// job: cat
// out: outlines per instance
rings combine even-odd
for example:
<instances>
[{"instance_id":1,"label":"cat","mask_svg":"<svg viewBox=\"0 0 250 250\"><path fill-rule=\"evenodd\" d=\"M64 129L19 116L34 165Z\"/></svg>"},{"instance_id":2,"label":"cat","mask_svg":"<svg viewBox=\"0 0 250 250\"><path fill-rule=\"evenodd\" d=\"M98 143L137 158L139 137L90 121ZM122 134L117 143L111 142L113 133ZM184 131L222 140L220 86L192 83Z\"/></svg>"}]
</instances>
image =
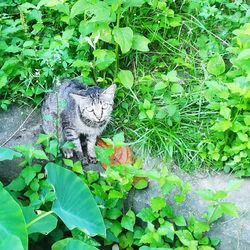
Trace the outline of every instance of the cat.
<instances>
[{"instance_id":1,"label":"cat","mask_svg":"<svg viewBox=\"0 0 250 250\"><path fill-rule=\"evenodd\" d=\"M56 87L49 93L46 96L42 106L43 123L42 128L46 134L58 134L60 145L63 145L66 141L74 143L74 149L67 149L62 147L62 151L65 158L71 158L75 152L78 159L82 161L83 165L90 163L96 163L95 145L97 136L101 134L107 125L111 118L111 115L113 108L116 85L114 84L105 89L94 86L90 87L85 85L77 80L63 79L58 82ZM80 139L81 134L85 136L87 145L87 157L84 157Z\"/></svg>"}]
</instances>

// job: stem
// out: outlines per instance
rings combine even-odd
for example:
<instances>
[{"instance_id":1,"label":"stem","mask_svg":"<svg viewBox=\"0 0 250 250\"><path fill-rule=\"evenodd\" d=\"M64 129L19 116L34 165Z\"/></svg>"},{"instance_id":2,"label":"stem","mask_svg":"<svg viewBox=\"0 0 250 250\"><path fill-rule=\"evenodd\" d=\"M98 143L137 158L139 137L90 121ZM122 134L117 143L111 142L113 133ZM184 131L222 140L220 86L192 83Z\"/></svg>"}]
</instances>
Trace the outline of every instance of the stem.
<instances>
[{"instance_id":1,"label":"stem","mask_svg":"<svg viewBox=\"0 0 250 250\"><path fill-rule=\"evenodd\" d=\"M51 211L46 212L42 214L40 214L42 215L37 217L25 226L27 227L25 228L28 228L38 221L47 216L48 216L48 215L53 213L52 209Z\"/></svg>"},{"instance_id":2,"label":"stem","mask_svg":"<svg viewBox=\"0 0 250 250\"><path fill-rule=\"evenodd\" d=\"M213 211L213 212L208 221L209 226L210 225L212 220L215 213L218 208L219 204L217 204Z\"/></svg>"},{"instance_id":3,"label":"stem","mask_svg":"<svg viewBox=\"0 0 250 250\"><path fill-rule=\"evenodd\" d=\"M116 43L115 48L116 60L115 65L115 69L113 81L114 81L117 76L117 74L119 66L119 47L118 43ZM118 0L117 16L117 18L116 28L119 28L120 24L121 12L121 2L122 1Z\"/></svg>"}]
</instances>

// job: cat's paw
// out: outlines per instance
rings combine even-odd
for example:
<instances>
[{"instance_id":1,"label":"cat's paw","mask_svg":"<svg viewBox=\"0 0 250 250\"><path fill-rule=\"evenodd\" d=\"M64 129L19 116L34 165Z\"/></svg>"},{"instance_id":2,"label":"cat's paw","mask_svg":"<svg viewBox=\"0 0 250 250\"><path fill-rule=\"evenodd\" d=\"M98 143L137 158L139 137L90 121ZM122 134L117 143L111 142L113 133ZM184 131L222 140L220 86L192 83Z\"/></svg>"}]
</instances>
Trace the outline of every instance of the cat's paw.
<instances>
[{"instance_id":1,"label":"cat's paw","mask_svg":"<svg viewBox=\"0 0 250 250\"><path fill-rule=\"evenodd\" d=\"M63 148L62 151L63 154L65 158L72 158L73 156L73 150L69 149L67 149Z\"/></svg>"},{"instance_id":2,"label":"cat's paw","mask_svg":"<svg viewBox=\"0 0 250 250\"><path fill-rule=\"evenodd\" d=\"M92 164L96 164L97 162L96 158L94 157L90 157L89 155L88 160L88 162Z\"/></svg>"},{"instance_id":3,"label":"cat's paw","mask_svg":"<svg viewBox=\"0 0 250 250\"><path fill-rule=\"evenodd\" d=\"M84 166L88 165L89 162L87 158L85 157L84 156L81 160L82 166Z\"/></svg>"}]
</instances>

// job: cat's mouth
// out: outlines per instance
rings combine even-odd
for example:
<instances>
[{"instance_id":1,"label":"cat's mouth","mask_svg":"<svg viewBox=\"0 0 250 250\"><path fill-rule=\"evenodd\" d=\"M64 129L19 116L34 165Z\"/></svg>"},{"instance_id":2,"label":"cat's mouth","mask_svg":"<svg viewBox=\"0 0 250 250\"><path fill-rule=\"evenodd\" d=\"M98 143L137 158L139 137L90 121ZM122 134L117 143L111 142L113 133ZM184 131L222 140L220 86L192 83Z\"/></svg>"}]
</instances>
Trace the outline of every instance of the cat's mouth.
<instances>
[{"instance_id":1,"label":"cat's mouth","mask_svg":"<svg viewBox=\"0 0 250 250\"><path fill-rule=\"evenodd\" d=\"M102 119L103 120L92 120L88 118L82 116L82 119L85 124L92 127L96 127L104 125L106 122L106 121Z\"/></svg>"}]
</instances>

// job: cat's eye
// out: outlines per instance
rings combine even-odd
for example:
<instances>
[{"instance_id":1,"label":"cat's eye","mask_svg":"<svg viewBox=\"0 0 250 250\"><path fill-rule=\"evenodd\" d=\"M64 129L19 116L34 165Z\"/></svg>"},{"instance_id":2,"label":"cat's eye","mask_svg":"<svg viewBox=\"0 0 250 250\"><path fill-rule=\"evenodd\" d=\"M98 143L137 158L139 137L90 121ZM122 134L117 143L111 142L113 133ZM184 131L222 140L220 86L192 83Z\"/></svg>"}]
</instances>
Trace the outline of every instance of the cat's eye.
<instances>
[{"instance_id":1,"label":"cat's eye","mask_svg":"<svg viewBox=\"0 0 250 250\"><path fill-rule=\"evenodd\" d=\"M91 106L89 107L88 107L85 109L89 112L93 112L93 107Z\"/></svg>"},{"instance_id":2,"label":"cat's eye","mask_svg":"<svg viewBox=\"0 0 250 250\"><path fill-rule=\"evenodd\" d=\"M102 105L102 109L107 109L109 106L109 104L107 103L103 103Z\"/></svg>"}]
</instances>

